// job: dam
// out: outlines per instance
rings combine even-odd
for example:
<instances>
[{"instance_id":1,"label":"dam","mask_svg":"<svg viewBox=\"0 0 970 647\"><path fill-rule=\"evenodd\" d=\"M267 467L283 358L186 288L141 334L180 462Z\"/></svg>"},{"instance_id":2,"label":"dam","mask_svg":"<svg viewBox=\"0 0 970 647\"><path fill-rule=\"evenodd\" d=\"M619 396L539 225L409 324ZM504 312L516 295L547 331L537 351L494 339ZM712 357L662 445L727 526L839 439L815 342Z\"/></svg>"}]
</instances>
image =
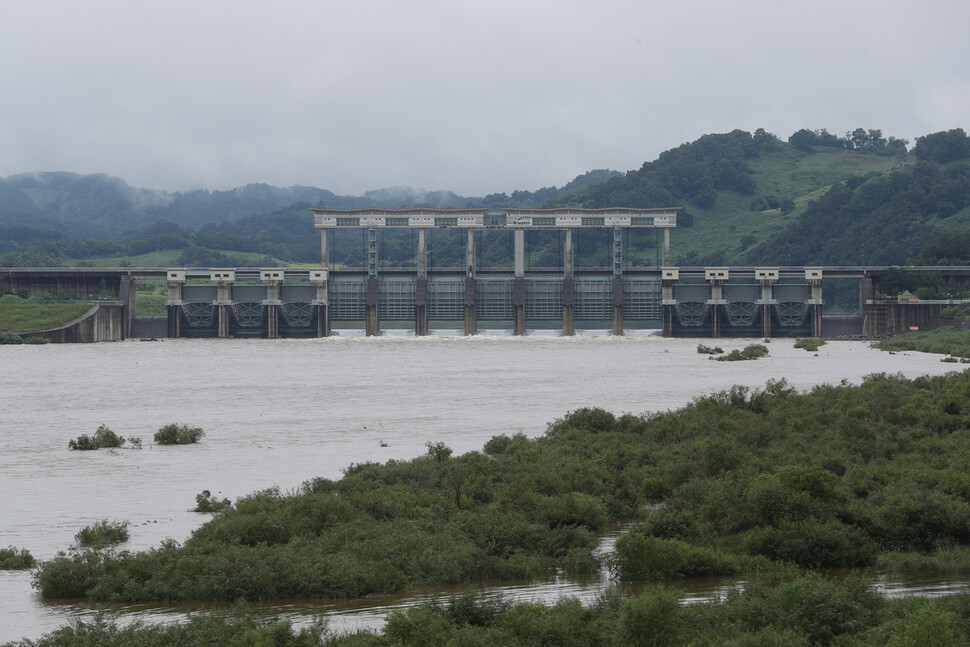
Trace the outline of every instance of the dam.
<instances>
[{"instance_id":1,"label":"dam","mask_svg":"<svg viewBox=\"0 0 970 647\"><path fill-rule=\"evenodd\" d=\"M346 329L363 329L368 336L394 329L412 330L419 337L438 329L471 335L490 330L506 330L521 336L532 330L555 330L566 336L584 330L605 330L615 335L648 330L674 338L883 336L941 325L941 309L960 302L896 301L876 298L881 267L675 267L670 264L670 233L677 226L678 207L649 209L507 209L500 214L480 209L311 209L320 238L320 265L312 267L212 268L72 268L0 269L0 278L12 289L26 293L55 292L83 299L99 291L116 293L119 324L111 326L113 336L181 337L246 338L326 337ZM859 315L823 316L823 283L833 280L858 281ZM160 320L136 316L135 283L161 280L167 284L167 315ZM608 255L598 268L576 266L576 244L587 231L607 242ZM389 268L381 259L385 236L404 230L414 242L412 258ZM558 239L558 265L530 261L530 236L553 235ZM629 259L629 240L651 234L656 237L655 264L641 267ZM486 240L507 240L509 262L502 266L485 265L479 252ZM970 267L915 267L907 271L963 281L970 277ZM357 264L337 259L348 234L356 231L361 242ZM450 262L433 264L432 240L442 252L436 232L449 231Z\"/></svg>"},{"instance_id":2,"label":"dam","mask_svg":"<svg viewBox=\"0 0 970 647\"><path fill-rule=\"evenodd\" d=\"M567 336L579 329L606 329L619 336L627 329L656 329L669 336L805 336L821 334L821 268L711 268L691 269L670 267L670 231L676 227L679 207L646 209L507 209L500 214L480 209L312 209L315 227L321 232L321 267L306 269L260 268L257 275L232 268L210 269L207 285L190 284L188 269L169 269L169 336L328 336L338 327L363 325L366 335L379 335L383 327L412 328L417 336L436 328L461 331L470 336L487 329L509 329L518 336L530 329L557 329ZM413 269L382 269L377 235L387 230L410 230L418 235ZM663 234L661 267L631 268L624 258L624 237L644 228ZM592 229L609 232L612 255L608 267L575 268L574 233ZM429 268L427 239L432 231L453 228L461 232L464 262L460 267ZM365 268L337 268L331 263L333 231L356 228L366 235ZM526 267L526 236L535 231L562 232L561 267ZM481 267L475 251L483 232L507 231L512 247L511 268Z\"/></svg>"}]
</instances>

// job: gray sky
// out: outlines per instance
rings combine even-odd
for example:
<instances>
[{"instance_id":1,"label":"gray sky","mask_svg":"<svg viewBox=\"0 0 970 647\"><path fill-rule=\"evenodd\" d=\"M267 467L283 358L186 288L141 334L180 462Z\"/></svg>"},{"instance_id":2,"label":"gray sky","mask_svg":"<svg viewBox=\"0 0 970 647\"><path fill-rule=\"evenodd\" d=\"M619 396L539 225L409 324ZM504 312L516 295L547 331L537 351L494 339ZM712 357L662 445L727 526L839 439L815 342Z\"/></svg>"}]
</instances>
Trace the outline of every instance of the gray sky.
<instances>
[{"instance_id":1,"label":"gray sky","mask_svg":"<svg viewBox=\"0 0 970 647\"><path fill-rule=\"evenodd\" d=\"M824 128L839 135L860 126L905 139L952 128L970 129L970 4L964 0L730 0L718 1L536 0L273 0L1 0L0 5L0 176L36 170L115 174L135 186L170 190L225 189L251 182L312 185L350 194L397 185L474 195L562 184L592 168L634 169L666 150L710 133L764 128L784 139L799 128Z\"/></svg>"}]
</instances>

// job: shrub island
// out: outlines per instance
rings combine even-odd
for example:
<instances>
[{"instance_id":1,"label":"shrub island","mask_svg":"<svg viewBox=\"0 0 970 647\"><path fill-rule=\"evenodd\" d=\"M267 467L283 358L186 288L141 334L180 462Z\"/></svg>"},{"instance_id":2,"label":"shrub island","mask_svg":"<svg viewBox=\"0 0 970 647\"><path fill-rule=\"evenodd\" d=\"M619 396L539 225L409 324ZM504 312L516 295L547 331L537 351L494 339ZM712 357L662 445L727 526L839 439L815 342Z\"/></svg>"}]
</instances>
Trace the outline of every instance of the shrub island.
<instances>
[{"instance_id":1,"label":"shrub island","mask_svg":"<svg viewBox=\"0 0 970 647\"><path fill-rule=\"evenodd\" d=\"M194 531L182 544L171 539L148 551L63 553L39 566L34 583L44 597L86 597L96 601L213 600L356 597L421 586L599 571L604 565L596 551L599 533L612 524L634 522L620 537L608 564L622 579L646 579L915 562L965 564L970 561L970 374L911 379L875 374L860 385L821 385L801 395L782 381L770 381L762 390L739 387L698 399L682 410L645 416L615 415L599 409L579 409L552 423L543 437L495 436L479 451L456 456L442 443L430 444L426 455L411 460L351 465L340 480L313 479L291 494L269 489L240 499Z\"/></svg>"}]
</instances>

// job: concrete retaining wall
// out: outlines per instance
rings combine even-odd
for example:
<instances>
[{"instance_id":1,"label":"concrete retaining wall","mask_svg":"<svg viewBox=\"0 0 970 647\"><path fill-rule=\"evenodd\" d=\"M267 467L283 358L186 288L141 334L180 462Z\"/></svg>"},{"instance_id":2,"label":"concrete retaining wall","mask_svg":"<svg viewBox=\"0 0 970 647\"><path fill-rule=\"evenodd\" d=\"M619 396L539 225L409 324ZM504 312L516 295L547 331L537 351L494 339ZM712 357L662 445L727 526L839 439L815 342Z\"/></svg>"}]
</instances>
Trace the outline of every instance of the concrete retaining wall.
<instances>
[{"instance_id":1,"label":"concrete retaining wall","mask_svg":"<svg viewBox=\"0 0 970 647\"><path fill-rule=\"evenodd\" d=\"M126 323L124 305L120 302L103 302L95 305L78 318L59 327L46 330L17 333L24 337L43 337L55 343L87 343L107 341L118 341L126 339Z\"/></svg>"}]
</instances>

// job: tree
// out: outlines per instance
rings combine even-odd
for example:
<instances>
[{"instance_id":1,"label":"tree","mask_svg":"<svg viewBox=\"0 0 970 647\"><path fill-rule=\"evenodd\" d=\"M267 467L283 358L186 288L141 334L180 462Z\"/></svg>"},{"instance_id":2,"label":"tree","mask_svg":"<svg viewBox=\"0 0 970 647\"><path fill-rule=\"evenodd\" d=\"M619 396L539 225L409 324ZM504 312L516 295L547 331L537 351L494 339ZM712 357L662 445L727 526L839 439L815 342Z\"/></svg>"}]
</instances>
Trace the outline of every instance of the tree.
<instances>
[{"instance_id":1,"label":"tree","mask_svg":"<svg viewBox=\"0 0 970 647\"><path fill-rule=\"evenodd\" d=\"M970 140L962 128L958 128L947 131L943 131L916 138L916 144L913 151L918 159L942 164L954 161L970 158Z\"/></svg>"}]
</instances>

